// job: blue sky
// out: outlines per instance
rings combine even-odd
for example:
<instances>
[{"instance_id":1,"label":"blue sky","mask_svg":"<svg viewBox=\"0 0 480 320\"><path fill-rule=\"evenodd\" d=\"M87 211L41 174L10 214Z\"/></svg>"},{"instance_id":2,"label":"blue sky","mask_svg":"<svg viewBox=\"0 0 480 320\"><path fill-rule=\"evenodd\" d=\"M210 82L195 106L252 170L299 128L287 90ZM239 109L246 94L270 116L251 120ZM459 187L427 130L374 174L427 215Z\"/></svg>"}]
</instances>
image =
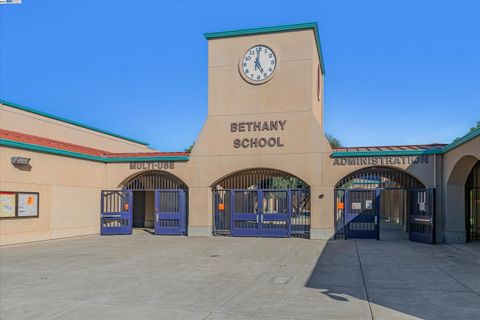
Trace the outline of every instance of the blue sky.
<instances>
[{"instance_id":1,"label":"blue sky","mask_svg":"<svg viewBox=\"0 0 480 320\"><path fill-rule=\"evenodd\" d=\"M326 69L325 90L325 130L340 139L344 145L382 145L448 142L463 134L480 119L480 2L389 1L281 2L254 1L232 2L211 1L207 2L125 1L35 1L23 0L22 5L0 5L0 98L148 142L154 147L166 151L182 150L195 140L200 131L207 112L207 43L202 34L206 32L318 21Z\"/></svg>"}]
</instances>

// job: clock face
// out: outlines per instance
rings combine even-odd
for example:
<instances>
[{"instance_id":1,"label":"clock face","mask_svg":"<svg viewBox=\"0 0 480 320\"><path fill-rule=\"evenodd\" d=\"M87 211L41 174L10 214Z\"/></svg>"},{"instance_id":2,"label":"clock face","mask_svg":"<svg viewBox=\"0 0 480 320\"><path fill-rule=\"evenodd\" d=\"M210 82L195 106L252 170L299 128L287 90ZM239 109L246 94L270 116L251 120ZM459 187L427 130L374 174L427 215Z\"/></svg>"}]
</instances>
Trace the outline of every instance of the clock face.
<instances>
[{"instance_id":1,"label":"clock face","mask_svg":"<svg viewBox=\"0 0 480 320\"><path fill-rule=\"evenodd\" d=\"M258 45L249 49L241 60L239 66L242 74L245 79L249 82L257 84L263 83L269 80L275 70L277 61L274 53L269 47L262 45Z\"/></svg>"}]
</instances>

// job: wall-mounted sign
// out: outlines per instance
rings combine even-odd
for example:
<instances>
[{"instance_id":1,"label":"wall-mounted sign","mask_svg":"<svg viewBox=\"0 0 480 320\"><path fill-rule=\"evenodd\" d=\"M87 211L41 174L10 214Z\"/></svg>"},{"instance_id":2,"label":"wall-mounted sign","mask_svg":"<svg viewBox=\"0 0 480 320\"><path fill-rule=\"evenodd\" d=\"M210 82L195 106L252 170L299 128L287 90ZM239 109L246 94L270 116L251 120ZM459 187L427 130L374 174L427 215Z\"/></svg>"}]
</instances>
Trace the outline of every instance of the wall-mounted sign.
<instances>
[{"instance_id":1,"label":"wall-mounted sign","mask_svg":"<svg viewBox=\"0 0 480 320\"><path fill-rule=\"evenodd\" d=\"M159 170L163 170L174 169L175 167L175 163L170 161L159 161L155 162L130 162L130 169L135 170L141 169L142 170L155 170L155 169Z\"/></svg>"},{"instance_id":2,"label":"wall-mounted sign","mask_svg":"<svg viewBox=\"0 0 480 320\"><path fill-rule=\"evenodd\" d=\"M362 157L350 157L334 158L333 165L348 165L359 166L363 165L367 166L384 165L399 165L424 164L428 164L429 159L427 155L422 155L418 156L384 156Z\"/></svg>"},{"instance_id":3,"label":"wall-mounted sign","mask_svg":"<svg viewBox=\"0 0 480 320\"><path fill-rule=\"evenodd\" d=\"M426 206L425 202L420 202L419 205L419 210L423 212L427 211L426 210Z\"/></svg>"},{"instance_id":4,"label":"wall-mounted sign","mask_svg":"<svg viewBox=\"0 0 480 320\"><path fill-rule=\"evenodd\" d=\"M366 200L365 203L365 209L372 209L372 200Z\"/></svg>"},{"instance_id":5,"label":"wall-mounted sign","mask_svg":"<svg viewBox=\"0 0 480 320\"><path fill-rule=\"evenodd\" d=\"M15 217L16 213L16 193L12 192L0 192L0 218Z\"/></svg>"},{"instance_id":6,"label":"wall-mounted sign","mask_svg":"<svg viewBox=\"0 0 480 320\"><path fill-rule=\"evenodd\" d=\"M352 205L352 210L361 210L362 206L361 208L361 203L359 202L352 202L351 207Z\"/></svg>"},{"instance_id":7,"label":"wall-mounted sign","mask_svg":"<svg viewBox=\"0 0 480 320\"><path fill-rule=\"evenodd\" d=\"M38 193L18 193L18 202L17 211L18 209L17 216L20 217L33 217L38 216L38 211L39 203L38 198Z\"/></svg>"},{"instance_id":8,"label":"wall-mounted sign","mask_svg":"<svg viewBox=\"0 0 480 320\"><path fill-rule=\"evenodd\" d=\"M234 133L239 132L260 132L281 131L285 130L287 120L276 120L272 121L260 121L238 122L232 122L230 125L230 132ZM249 148L282 147L285 145L281 142L281 138L277 136L271 137L265 137L237 138L233 140L233 147L237 149L240 148Z\"/></svg>"}]
</instances>

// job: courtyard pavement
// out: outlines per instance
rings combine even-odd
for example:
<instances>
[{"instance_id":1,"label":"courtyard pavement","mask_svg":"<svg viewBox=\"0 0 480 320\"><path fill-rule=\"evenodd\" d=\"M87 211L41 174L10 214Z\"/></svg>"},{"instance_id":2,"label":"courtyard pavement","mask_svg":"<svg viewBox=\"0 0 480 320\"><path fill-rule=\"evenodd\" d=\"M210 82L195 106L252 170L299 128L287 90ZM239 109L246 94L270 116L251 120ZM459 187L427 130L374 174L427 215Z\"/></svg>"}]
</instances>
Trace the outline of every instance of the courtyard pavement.
<instances>
[{"instance_id":1,"label":"courtyard pavement","mask_svg":"<svg viewBox=\"0 0 480 320\"><path fill-rule=\"evenodd\" d=\"M275 239L211 237L207 238L154 236L144 230L136 230L133 236L90 236L12 246L0 248L0 319L170 319L230 319L234 320L263 319L479 319L480 312L480 242L461 245L428 245L410 242L401 234L382 234L383 240L342 240L330 241L291 239Z\"/></svg>"}]
</instances>

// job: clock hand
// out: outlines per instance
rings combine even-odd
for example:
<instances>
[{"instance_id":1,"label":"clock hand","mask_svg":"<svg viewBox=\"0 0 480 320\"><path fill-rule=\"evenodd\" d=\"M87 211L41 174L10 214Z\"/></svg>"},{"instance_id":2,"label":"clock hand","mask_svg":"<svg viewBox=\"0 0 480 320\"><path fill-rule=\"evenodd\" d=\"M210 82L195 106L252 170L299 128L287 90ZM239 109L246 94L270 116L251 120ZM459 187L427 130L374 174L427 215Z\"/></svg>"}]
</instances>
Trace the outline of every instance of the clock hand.
<instances>
[{"instance_id":1,"label":"clock hand","mask_svg":"<svg viewBox=\"0 0 480 320\"><path fill-rule=\"evenodd\" d=\"M260 54L261 50L258 50L257 53L257 57L255 61L256 67L258 67L258 68L262 73L264 72L262 66L261 68L260 59Z\"/></svg>"},{"instance_id":2,"label":"clock hand","mask_svg":"<svg viewBox=\"0 0 480 320\"><path fill-rule=\"evenodd\" d=\"M257 68L260 69L259 58L259 52L257 49L257 57L256 57L254 62L255 64L255 70L257 70Z\"/></svg>"},{"instance_id":3,"label":"clock hand","mask_svg":"<svg viewBox=\"0 0 480 320\"><path fill-rule=\"evenodd\" d=\"M263 69L260 64L259 60L255 60L255 70L258 68L262 73L264 72Z\"/></svg>"}]
</instances>

